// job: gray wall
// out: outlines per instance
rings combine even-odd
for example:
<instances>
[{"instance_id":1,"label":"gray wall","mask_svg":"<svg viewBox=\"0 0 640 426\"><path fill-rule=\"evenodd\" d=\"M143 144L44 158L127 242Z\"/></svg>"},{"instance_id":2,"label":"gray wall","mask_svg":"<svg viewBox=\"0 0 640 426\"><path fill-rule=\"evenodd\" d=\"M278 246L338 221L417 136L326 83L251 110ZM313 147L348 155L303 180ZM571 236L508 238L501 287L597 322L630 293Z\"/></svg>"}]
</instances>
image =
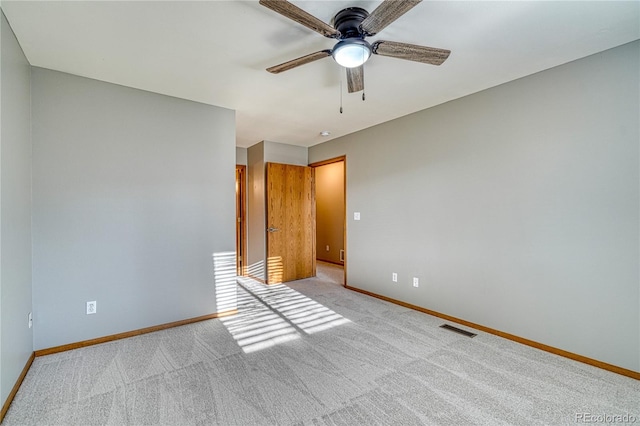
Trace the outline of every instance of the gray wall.
<instances>
[{"instance_id":1,"label":"gray wall","mask_svg":"<svg viewBox=\"0 0 640 426\"><path fill-rule=\"evenodd\" d=\"M0 99L0 272L0 407L4 403L33 351L33 330L28 328L28 315L32 308L31 216L32 210L31 198L30 67L4 15L0 13L1 48Z\"/></svg>"},{"instance_id":2,"label":"gray wall","mask_svg":"<svg viewBox=\"0 0 640 426\"><path fill-rule=\"evenodd\" d=\"M264 141L264 162L287 164L304 166L308 166L308 149L305 147L291 145L268 141Z\"/></svg>"},{"instance_id":3,"label":"gray wall","mask_svg":"<svg viewBox=\"0 0 640 426\"><path fill-rule=\"evenodd\" d=\"M34 347L40 349L217 312L235 307L235 299L227 287L233 285L235 254L235 206L234 177L235 155L235 112L228 110L38 68L32 69L33 114L33 277L35 325ZM97 314L85 315L85 302L97 300Z\"/></svg>"},{"instance_id":4,"label":"gray wall","mask_svg":"<svg viewBox=\"0 0 640 426\"><path fill-rule=\"evenodd\" d=\"M247 149L247 194L248 200L246 216L248 227L247 250L247 268L249 276L262 280L265 280L265 262L266 251L265 220L265 175L264 142L261 142L252 146Z\"/></svg>"},{"instance_id":5,"label":"gray wall","mask_svg":"<svg viewBox=\"0 0 640 426\"><path fill-rule=\"evenodd\" d=\"M247 165L247 148L236 147L236 164L239 165Z\"/></svg>"},{"instance_id":6,"label":"gray wall","mask_svg":"<svg viewBox=\"0 0 640 426\"><path fill-rule=\"evenodd\" d=\"M308 160L312 162L347 155L348 284L635 371L640 371L639 180L639 41L620 47L310 148ZM410 284L413 276L420 278L419 289ZM399 283L391 282L392 271L399 273ZM353 212L361 212L361 221L353 221Z\"/></svg>"}]
</instances>

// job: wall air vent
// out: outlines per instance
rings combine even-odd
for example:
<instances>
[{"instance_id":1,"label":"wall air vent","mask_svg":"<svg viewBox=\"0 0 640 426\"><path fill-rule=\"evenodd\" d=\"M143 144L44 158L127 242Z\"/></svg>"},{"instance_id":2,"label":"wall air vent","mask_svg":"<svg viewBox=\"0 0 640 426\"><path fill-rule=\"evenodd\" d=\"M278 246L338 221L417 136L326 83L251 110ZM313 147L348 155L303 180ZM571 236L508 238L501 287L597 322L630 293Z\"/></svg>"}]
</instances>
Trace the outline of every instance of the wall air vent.
<instances>
[{"instance_id":1,"label":"wall air vent","mask_svg":"<svg viewBox=\"0 0 640 426\"><path fill-rule=\"evenodd\" d=\"M477 335L468 331L457 328L448 324L444 324L440 326L440 327L463 335L471 338Z\"/></svg>"}]
</instances>

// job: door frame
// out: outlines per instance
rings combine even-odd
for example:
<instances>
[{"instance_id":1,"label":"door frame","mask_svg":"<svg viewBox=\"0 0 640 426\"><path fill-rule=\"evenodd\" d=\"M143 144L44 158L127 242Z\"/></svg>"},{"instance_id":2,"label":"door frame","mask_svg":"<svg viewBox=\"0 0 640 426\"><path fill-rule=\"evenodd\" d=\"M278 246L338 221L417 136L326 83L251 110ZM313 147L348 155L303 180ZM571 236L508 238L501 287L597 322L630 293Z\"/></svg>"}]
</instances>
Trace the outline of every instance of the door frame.
<instances>
[{"instance_id":1,"label":"door frame","mask_svg":"<svg viewBox=\"0 0 640 426\"><path fill-rule=\"evenodd\" d=\"M246 208L247 199L246 188L247 186L246 165L236 165L235 169L236 177L236 272L238 276L246 276L247 272L246 261L247 243Z\"/></svg>"},{"instance_id":2,"label":"door frame","mask_svg":"<svg viewBox=\"0 0 640 426\"><path fill-rule=\"evenodd\" d=\"M343 271L344 275L343 280L343 286L347 288L347 262L348 258L347 245L347 174L347 159L345 154L341 156L309 164L309 167L315 168L326 165L341 162L343 162L343 180L344 190L343 192L344 196L345 216L343 222L343 245L344 249L343 262ZM314 187L316 182L314 181ZM316 231L317 233L317 226Z\"/></svg>"}]
</instances>

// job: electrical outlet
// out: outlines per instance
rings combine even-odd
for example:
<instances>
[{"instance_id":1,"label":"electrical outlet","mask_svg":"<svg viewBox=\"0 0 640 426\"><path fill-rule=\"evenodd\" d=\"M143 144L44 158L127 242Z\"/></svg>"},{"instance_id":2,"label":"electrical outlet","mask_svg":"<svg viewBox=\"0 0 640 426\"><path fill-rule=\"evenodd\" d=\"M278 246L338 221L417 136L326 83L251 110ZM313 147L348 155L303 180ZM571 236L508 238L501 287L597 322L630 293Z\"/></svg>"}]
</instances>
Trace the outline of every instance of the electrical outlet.
<instances>
[{"instance_id":1,"label":"electrical outlet","mask_svg":"<svg viewBox=\"0 0 640 426\"><path fill-rule=\"evenodd\" d=\"M359 221L360 219L360 212L354 212L354 220Z\"/></svg>"},{"instance_id":2,"label":"electrical outlet","mask_svg":"<svg viewBox=\"0 0 640 426\"><path fill-rule=\"evenodd\" d=\"M95 314L97 311L97 302L95 301L90 301L86 303L86 313L87 315L91 314Z\"/></svg>"},{"instance_id":3,"label":"electrical outlet","mask_svg":"<svg viewBox=\"0 0 640 426\"><path fill-rule=\"evenodd\" d=\"M392 280L393 282L397 282L398 281L398 277L397 273L393 272L395 273L392 273Z\"/></svg>"},{"instance_id":4,"label":"electrical outlet","mask_svg":"<svg viewBox=\"0 0 640 426\"><path fill-rule=\"evenodd\" d=\"M419 287L419 278L415 277L413 277L413 287Z\"/></svg>"},{"instance_id":5,"label":"electrical outlet","mask_svg":"<svg viewBox=\"0 0 640 426\"><path fill-rule=\"evenodd\" d=\"M28 315L28 327L31 328L32 328L33 324L32 312L31 314L31 311Z\"/></svg>"}]
</instances>

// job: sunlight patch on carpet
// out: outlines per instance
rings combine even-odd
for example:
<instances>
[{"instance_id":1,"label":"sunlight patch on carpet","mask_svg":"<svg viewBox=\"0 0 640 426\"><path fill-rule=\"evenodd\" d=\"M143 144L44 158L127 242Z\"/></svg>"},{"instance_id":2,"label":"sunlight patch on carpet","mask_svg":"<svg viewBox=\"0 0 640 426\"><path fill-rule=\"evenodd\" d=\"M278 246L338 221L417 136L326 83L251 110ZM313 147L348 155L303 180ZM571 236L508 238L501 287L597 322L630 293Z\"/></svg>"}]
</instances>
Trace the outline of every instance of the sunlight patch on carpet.
<instances>
[{"instance_id":1,"label":"sunlight patch on carpet","mask_svg":"<svg viewBox=\"0 0 640 426\"><path fill-rule=\"evenodd\" d=\"M263 349L299 338L304 334L312 334L351 322L332 310L283 284L272 285L268 286L246 277L238 277L238 314L231 317L224 317L220 319L234 339L244 352L248 353Z\"/></svg>"}]
</instances>

